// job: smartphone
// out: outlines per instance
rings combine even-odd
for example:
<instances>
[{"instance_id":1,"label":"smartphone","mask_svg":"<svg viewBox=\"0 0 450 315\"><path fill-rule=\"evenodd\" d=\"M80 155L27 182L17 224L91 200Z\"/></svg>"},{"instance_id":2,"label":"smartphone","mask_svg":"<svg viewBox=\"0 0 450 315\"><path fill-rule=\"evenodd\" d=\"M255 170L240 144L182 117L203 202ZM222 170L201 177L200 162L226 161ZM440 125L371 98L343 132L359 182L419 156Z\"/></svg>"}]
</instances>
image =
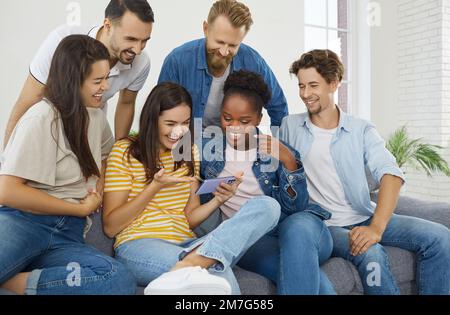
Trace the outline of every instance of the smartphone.
<instances>
[{"instance_id":1,"label":"smartphone","mask_svg":"<svg viewBox=\"0 0 450 315\"><path fill-rule=\"evenodd\" d=\"M196 195L199 195L211 193L215 192L217 187L223 182L229 184L233 184L236 180L237 179L233 176L228 176L230 177L224 177L204 180L202 184L199 188L196 193Z\"/></svg>"}]
</instances>

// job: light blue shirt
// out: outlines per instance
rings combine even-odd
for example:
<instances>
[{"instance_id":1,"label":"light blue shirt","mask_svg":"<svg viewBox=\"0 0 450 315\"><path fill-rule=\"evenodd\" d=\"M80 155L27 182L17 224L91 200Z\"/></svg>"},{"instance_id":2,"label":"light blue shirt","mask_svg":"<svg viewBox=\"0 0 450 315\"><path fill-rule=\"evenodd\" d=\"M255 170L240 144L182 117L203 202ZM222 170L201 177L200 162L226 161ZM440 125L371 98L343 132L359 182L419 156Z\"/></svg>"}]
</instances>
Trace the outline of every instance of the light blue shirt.
<instances>
[{"instance_id":1,"label":"light blue shirt","mask_svg":"<svg viewBox=\"0 0 450 315\"><path fill-rule=\"evenodd\" d=\"M340 110L340 117L339 124L330 144L330 152L339 178L343 186L344 193L352 208L366 215L372 215L376 206L371 200L366 175L367 168L378 185L385 174L395 175L404 181L404 175L398 166L394 157L385 147L385 143L376 130L374 125L367 121L348 115ZM291 115L283 119L278 135L280 139L288 143L296 149L302 157L306 157L310 151L314 138L312 130L312 124L308 112L303 114ZM324 173L323 181L328 177Z\"/></svg>"}]
</instances>

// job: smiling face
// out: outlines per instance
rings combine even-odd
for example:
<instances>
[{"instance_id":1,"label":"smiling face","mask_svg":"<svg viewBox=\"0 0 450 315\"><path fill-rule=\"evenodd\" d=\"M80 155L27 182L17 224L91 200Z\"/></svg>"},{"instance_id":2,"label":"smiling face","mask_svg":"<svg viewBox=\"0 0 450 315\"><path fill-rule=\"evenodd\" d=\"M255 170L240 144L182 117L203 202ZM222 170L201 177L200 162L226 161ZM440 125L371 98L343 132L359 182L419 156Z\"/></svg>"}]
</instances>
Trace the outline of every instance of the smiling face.
<instances>
[{"instance_id":1,"label":"smiling face","mask_svg":"<svg viewBox=\"0 0 450 315\"><path fill-rule=\"evenodd\" d=\"M237 28L233 26L227 17L223 16L219 16L210 24L204 21L204 33L206 40L207 63L209 68L213 73L218 72L224 72L236 54L246 34L246 30L245 26Z\"/></svg>"},{"instance_id":2,"label":"smiling face","mask_svg":"<svg viewBox=\"0 0 450 315\"><path fill-rule=\"evenodd\" d=\"M181 104L169 110L163 111L160 115L158 119L158 123L160 148L162 151L166 151L171 150L177 145L180 140L189 130L191 111L190 107L185 103L181 103Z\"/></svg>"},{"instance_id":3,"label":"smiling face","mask_svg":"<svg viewBox=\"0 0 450 315\"><path fill-rule=\"evenodd\" d=\"M122 63L127 65L132 63L136 55L140 55L145 47L150 38L153 24L149 22L143 22L133 13L126 11L119 21L110 21L109 19L105 19L104 28L108 37L108 42L107 46L112 57L119 60Z\"/></svg>"},{"instance_id":4,"label":"smiling face","mask_svg":"<svg viewBox=\"0 0 450 315\"><path fill-rule=\"evenodd\" d=\"M246 98L238 94L234 94L227 97L224 101L221 114L221 126L226 135L227 142L236 149L241 150L248 150L250 147L251 139L256 133L256 127L260 124L263 114L255 110L255 106Z\"/></svg>"},{"instance_id":5,"label":"smiling face","mask_svg":"<svg viewBox=\"0 0 450 315\"><path fill-rule=\"evenodd\" d=\"M306 106L310 115L317 115L324 111L333 107L334 103L334 94L338 88L338 84L335 80L329 83L318 73L316 69L312 67L313 68L300 69L297 75L299 81L300 97Z\"/></svg>"},{"instance_id":6,"label":"smiling face","mask_svg":"<svg viewBox=\"0 0 450 315\"><path fill-rule=\"evenodd\" d=\"M82 84L81 89L81 98L84 106L98 108L102 106L102 98L103 94L109 87L108 82L108 78L110 69L108 60L100 60L93 63L91 67L90 72Z\"/></svg>"}]
</instances>

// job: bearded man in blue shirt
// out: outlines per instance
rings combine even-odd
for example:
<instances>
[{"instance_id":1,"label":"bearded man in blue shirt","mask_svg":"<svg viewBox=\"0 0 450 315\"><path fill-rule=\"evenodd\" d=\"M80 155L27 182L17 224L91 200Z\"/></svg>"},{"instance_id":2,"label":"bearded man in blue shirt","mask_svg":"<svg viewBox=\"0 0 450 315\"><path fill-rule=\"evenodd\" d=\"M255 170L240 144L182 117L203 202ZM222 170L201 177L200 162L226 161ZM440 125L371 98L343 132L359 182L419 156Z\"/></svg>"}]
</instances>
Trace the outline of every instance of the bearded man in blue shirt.
<instances>
[{"instance_id":1,"label":"bearded man in blue shirt","mask_svg":"<svg viewBox=\"0 0 450 315\"><path fill-rule=\"evenodd\" d=\"M263 58L252 48L242 43L253 22L249 8L242 3L232 0L219 0L212 5L207 20L203 24L204 38L192 41L174 49L166 58L162 67L158 82L173 82L184 86L192 96L194 117L202 120L202 129L212 126L220 126L220 109L223 98L223 89L224 83L230 73L240 70L252 71L263 76L264 80L271 90L272 98L265 107L270 117L272 126L280 126L282 118L288 115L288 108L285 96L275 76Z\"/></svg>"}]
</instances>

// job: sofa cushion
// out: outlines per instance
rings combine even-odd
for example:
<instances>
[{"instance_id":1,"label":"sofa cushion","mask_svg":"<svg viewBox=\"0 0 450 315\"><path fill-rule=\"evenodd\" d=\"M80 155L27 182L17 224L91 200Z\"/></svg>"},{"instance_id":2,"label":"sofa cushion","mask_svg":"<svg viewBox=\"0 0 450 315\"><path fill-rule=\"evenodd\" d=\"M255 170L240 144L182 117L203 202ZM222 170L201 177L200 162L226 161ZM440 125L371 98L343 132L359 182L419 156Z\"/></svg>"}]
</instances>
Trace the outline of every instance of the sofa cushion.
<instances>
[{"instance_id":1,"label":"sofa cushion","mask_svg":"<svg viewBox=\"0 0 450 315\"><path fill-rule=\"evenodd\" d=\"M335 257L330 259L321 266L322 270L326 273L329 279L333 284L334 288L338 294L348 294L354 290L359 276L358 275L355 268L345 260L343 258Z\"/></svg>"},{"instance_id":2,"label":"sofa cushion","mask_svg":"<svg viewBox=\"0 0 450 315\"><path fill-rule=\"evenodd\" d=\"M92 224L90 229L85 238L86 243L93 246L102 252L109 256L113 256L114 253L113 248L114 240L107 237L103 232L101 213L96 213L92 215L91 214Z\"/></svg>"},{"instance_id":3,"label":"sofa cushion","mask_svg":"<svg viewBox=\"0 0 450 315\"><path fill-rule=\"evenodd\" d=\"M398 202L398 204L395 213L403 215L407 215L416 217L431 221L445 225L448 228L450 228L450 204L442 202L432 202L420 200L414 198L408 197L401 197Z\"/></svg>"},{"instance_id":4,"label":"sofa cushion","mask_svg":"<svg viewBox=\"0 0 450 315\"><path fill-rule=\"evenodd\" d=\"M445 225L448 228L450 228L450 203L442 202L419 200L419 199L403 196L401 196L398 201L398 203L395 212L396 214L403 215L413 216ZM376 203L378 197L378 193L371 194L371 199Z\"/></svg>"},{"instance_id":5,"label":"sofa cushion","mask_svg":"<svg viewBox=\"0 0 450 315\"><path fill-rule=\"evenodd\" d=\"M397 284L400 283L413 281L415 280L416 262L416 257L414 253L409 251L394 247L386 246L385 247L389 257L390 265L391 270L395 277Z\"/></svg>"},{"instance_id":6,"label":"sofa cushion","mask_svg":"<svg viewBox=\"0 0 450 315\"><path fill-rule=\"evenodd\" d=\"M233 267L233 271L239 284L239 286L243 295L276 295L276 288L273 282L266 278L262 276L252 272L248 271L237 266Z\"/></svg>"},{"instance_id":7,"label":"sofa cushion","mask_svg":"<svg viewBox=\"0 0 450 315\"><path fill-rule=\"evenodd\" d=\"M327 261L322 267L322 268L329 278L338 294L363 294L363 286L357 270L353 264L341 258L335 257ZM409 284L415 280L416 261L415 256L412 252L398 248L386 246L385 247L389 257L391 270L400 288L403 295L416 289ZM407 284L407 286L403 286L402 284Z\"/></svg>"}]
</instances>

